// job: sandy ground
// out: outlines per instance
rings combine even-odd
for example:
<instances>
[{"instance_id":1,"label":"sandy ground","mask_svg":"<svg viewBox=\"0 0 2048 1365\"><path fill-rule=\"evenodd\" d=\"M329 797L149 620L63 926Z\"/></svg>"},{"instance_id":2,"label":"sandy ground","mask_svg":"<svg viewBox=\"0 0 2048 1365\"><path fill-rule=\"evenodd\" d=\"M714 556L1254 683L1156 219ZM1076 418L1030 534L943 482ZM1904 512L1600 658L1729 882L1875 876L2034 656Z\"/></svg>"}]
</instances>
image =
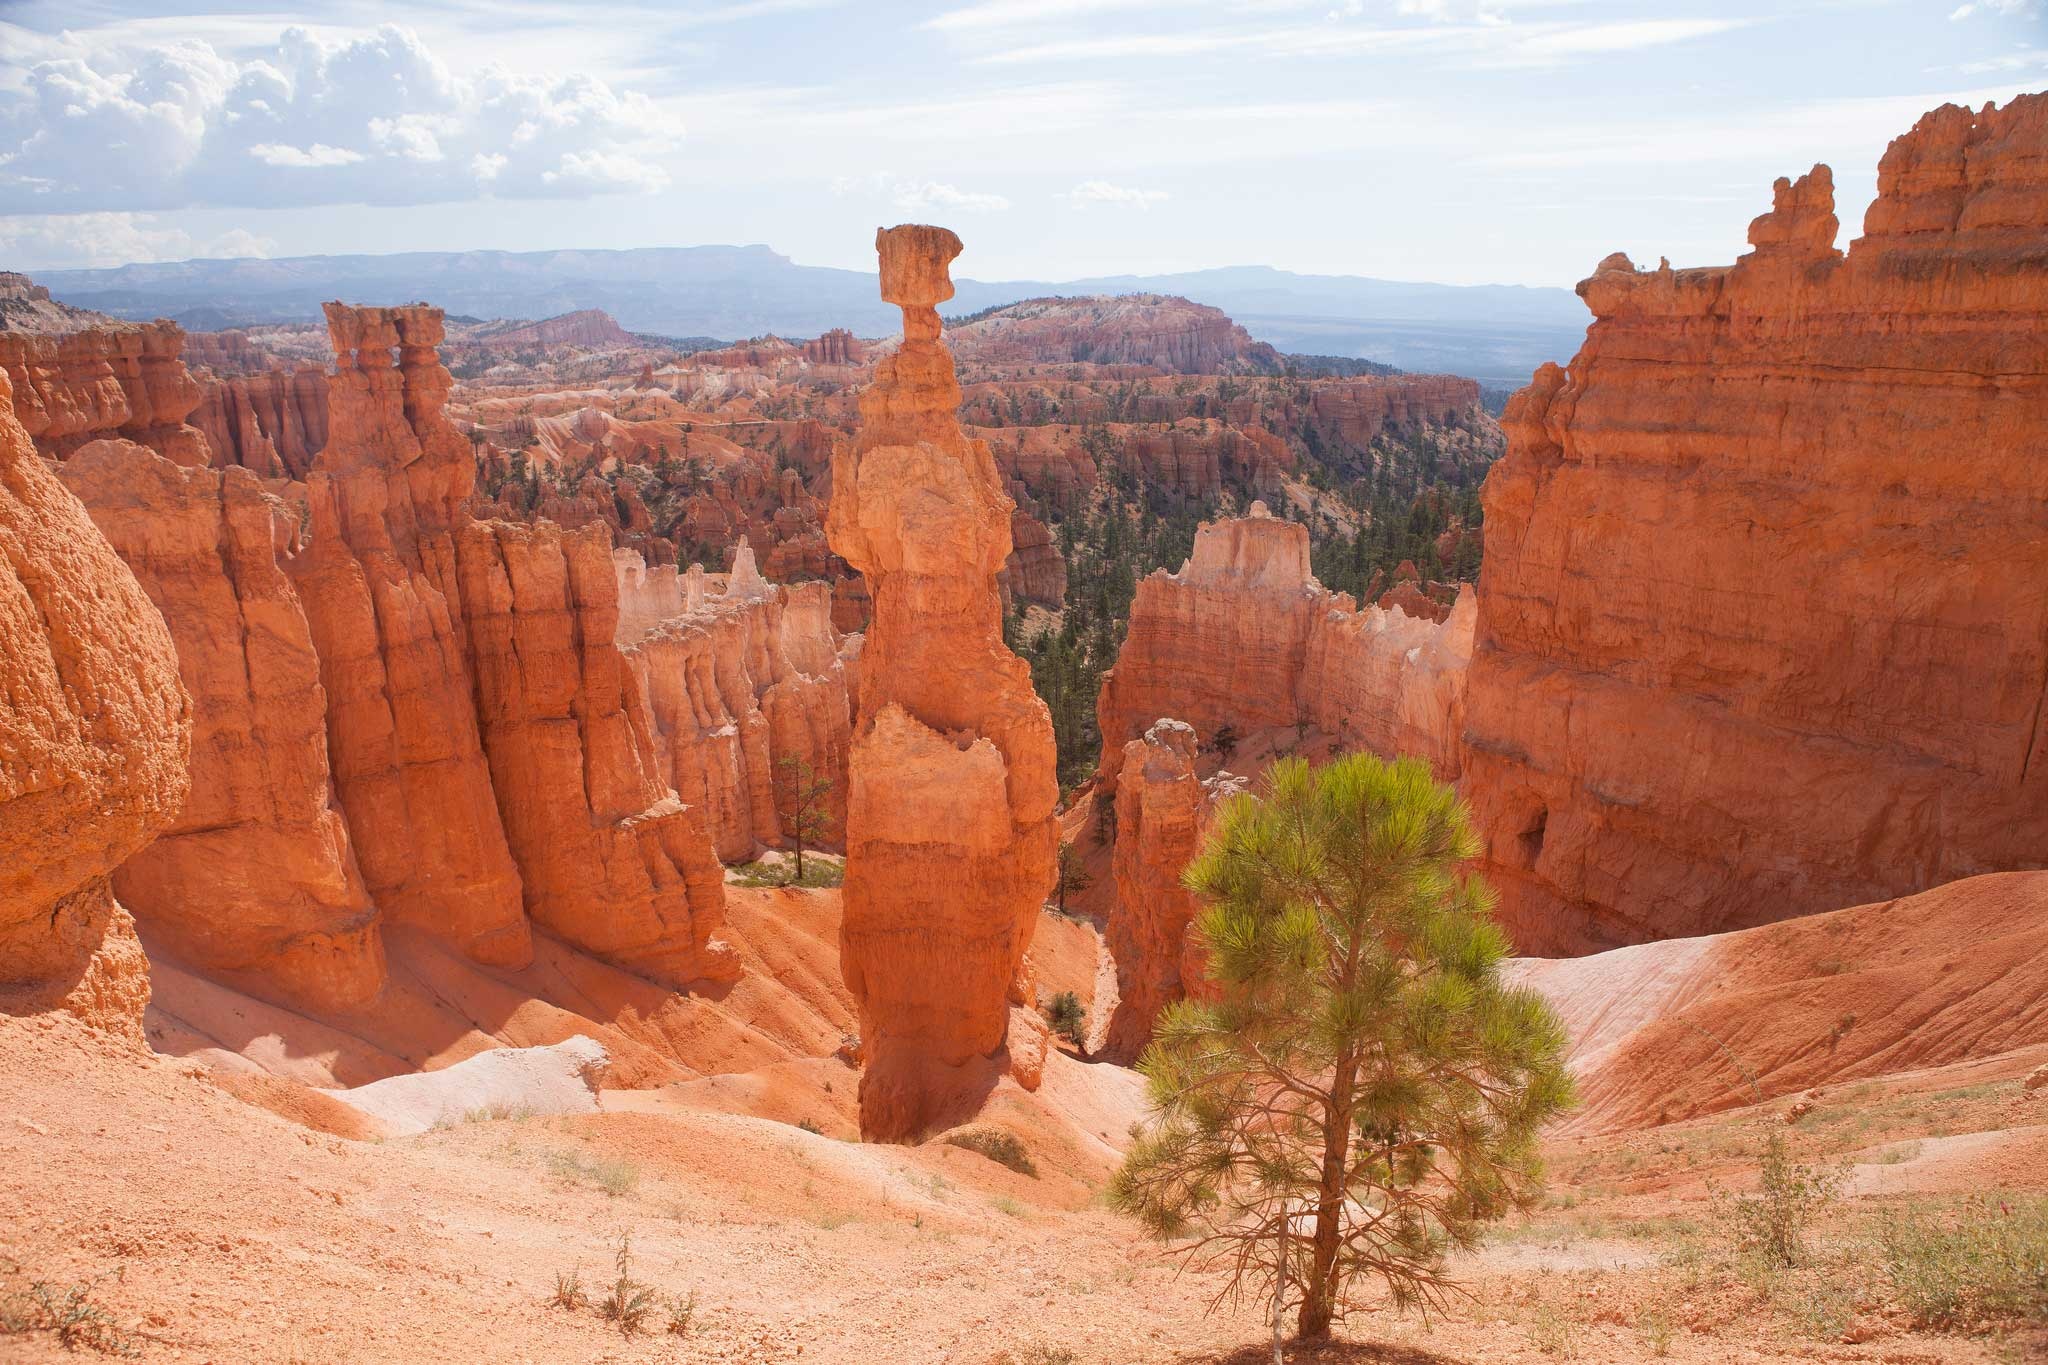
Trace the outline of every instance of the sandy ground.
<instances>
[{"instance_id":1,"label":"sandy ground","mask_svg":"<svg viewBox=\"0 0 2048 1365\"><path fill-rule=\"evenodd\" d=\"M1219 1281L1187 1273L1098 1198L1143 1099L1132 1072L1056 1055L1035 1095L1004 1082L983 1117L1021 1137L1037 1169L1029 1176L942 1141L908 1149L853 1142L856 1072L833 1052L848 1017L836 977L836 895L779 891L735 899L734 931L751 963L780 975L722 1000L659 1003L566 959L540 969L555 1001L517 996L531 982L468 976L416 954L408 970L431 983L441 1029L429 1072L491 1044L544 1045L578 1019L644 1050L643 1068L599 1095L599 1113L543 1116L485 1103L416 1136L378 1136L331 1099L249 1061L266 1056L285 1074L374 1073L397 1053L363 1035L173 981L158 1022L188 1056L125 1053L64 1015L0 1021L0 1299L41 1282L60 1295L73 1287L145 1359L171 1361L788 1361L1140 1365L1265 1360L1265 1328L1250 1305L1205 1312ZM1355 1316L1334 1345L1291 1361L1963 1361L2048 1360L2048 1334L2003 1323L1945 1335L1916 1329L1894 1304L1868 1291L1867 1226L1885 1207L2048 1190L2048 1089L2025 1092L2021 1078L2048 1058L2048 1042L1636 1131L1559 1135L1547 1145L1553 1185L1542 1208L1502 1226L1457 1268L1471 1295L1431 1324L1385 1312ZM1843 1167L1848 1194L1816 1236L1811 1269L1766 1284L1723 1265L1714 1247L1714 1190L1749 1187L1764 1133L1785 1131L1800 1158ZM646 1334L626 1338L597 1313L624 1240L633 1276L658 1296ZM77 1359L46 1332L0 1336L0 1361ZM1055 982L1090 968L1086 925L1070 923L1046 970ZM668 1301L693 1297L688 1332L668 1334ZM555 1307L558 1278L574 1273L588 1303Z\"/></svg>"}]
</instances>

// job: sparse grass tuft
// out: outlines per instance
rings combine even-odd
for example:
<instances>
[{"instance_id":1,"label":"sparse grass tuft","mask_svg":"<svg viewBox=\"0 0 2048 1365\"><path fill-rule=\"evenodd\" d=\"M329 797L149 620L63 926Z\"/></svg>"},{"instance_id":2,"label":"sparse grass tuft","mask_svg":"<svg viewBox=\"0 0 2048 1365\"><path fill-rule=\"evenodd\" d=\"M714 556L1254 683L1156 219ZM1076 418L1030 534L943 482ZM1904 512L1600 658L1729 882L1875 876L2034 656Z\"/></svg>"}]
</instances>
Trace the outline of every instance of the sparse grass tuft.
<instances>
[{"instance_id":1,"label":"sparse grass tuft","mask_svg":"<svg viewBox=\"0 0 2048 1365\"><path fill-rule=\"evenodd\" d=\"M639 1164L622 1158L595 1157L575 1152L558 1151L548 1154L549 1166L559 1178L595 1185L614 1198L628 1193L637 1185L640 1175Z\"/></svg>"},{"instance_id":2,"label":"sparse grass tuft","mask_svg":"<svg viewBox=\"0 0 2048 1365\"><path fill-rule=\"evenodd\" d=\"M1805 1251L1805 1235L1836 1200L1843 1172L1792 1161L1784 1133L1772 1128L1760 1159L1760 1184L1757 1194L1744 1196L1716 1193L1716 1211L1738 1252L1756 1260L1765 1272L1799 1266Z\"/></svg>"},{"instance_id":3,"label":"sparse grass tuft","mask_svg":"<svg viewBox=\"0 0 2048 1365\"><path fill-rule=\"evenodd\" d=\"M1013 1132L990 1125L977 1125L956 1130L945 1135L943 1139L947 1144L976 1152L1014 1171L1035 1178L1038 1170L1021 1140Z\"/></svg>"},{"instance_id":4,"label":"sparse grass tuft","mask_svg":"<svg viewBox=\"0 0 2048 1365\"><path fill-rule=\"evenodd\" d=\"M665 1301L668 1315L667 1330L669 1334L680 1336L688 1335L697 1305L697 1292L693 1289L685 1296L668 1296Z\"/></svg>"},{"instance_id":5,"label":"sparse grass tuft","mask_svg":"<svg viewBox=\"0 0 2048 1365\"><path fill-rule=\"evenodd\" d=\"M1673 1328L1669 1317L1661 1308L1649 1307L1639 1313L1636 1324L1636 1330L1653 1357L1662 1358L1668 1356L1673 1338Z\"/></svg>"},{"instance_id":6,"label":"sparse grass tuft","mask_svg":"<svg viewBox=\"0 0 2048 1365\"><path fill-rule=\"evenodd\" d=\"M462 1121L467 1124L502 1121L520 1122L533 1117L535 1111L529 1105L516 1105L501 1102L470 1109Z\"/></svg>"},{"instance_id":7,"label":"sparse grass tuft","mask_svg":"<svg viewBox=\"0 0 2048 1365\"><path fill-rule=\"evenodd\" d=\"M1886 1211L1877 1236L1880 1265L1906 1308L1920 1323L1947 1328L2012 1317L2048 1322L2048 1198L2015 1200L1972 1197L1944 1214L1920 1205Z\"/></svg>"},{"instance_id":8,"label":"sparse grass tuft","mask_svg":"<svg viewBox=\"0 0 2048 1365\"><path fill-rule=\"evenodd\" d=\"M579 1265L566 1272L557 1272L555 1279L555 1289L550 1301L552 1306L572 1311L588 1305L587 1295L582 1286Z\"/></svg>"},{"instance_id":9,"label":"sparse grass tuft","mask_svg":"<svg viewBox=\"0 0 2048 1365\"><path fill-rule=\"evenodd\" d=\"M739 865L730 870L734 884L751 888L792 886L807 889L837 887L843 884L844 872L843 863L836 859L807 850L803 877L799 880L793 876L793 862L782 860L759 860Z\"/></svg>"},{"instance_id":10,"label":"sparse grass tuft","mask_svg":"<svg viewBox=\"0 0 2048 1365\"><path fill-rule=\"evenodd\" d=\"M998 1355L992 1365L1075 1365L1079 1358L1074 1351L1066 1347L1040 1342L1021 1347L1015 1354L1006 1351Z\"/></svg>"},{"instance_id":11,"label":"sparse grass tuft","mask_svg":"<svg viewBox=\"0 0 2048 1365\"><path fill-rule=\"evenodd\" d=\"M1544 1304L1537 1307L1525 1333L1531 1347L1542 1354L1560 1359L1576 1359L1578 1352L1577 1337L1573 1322L1556 1305Z\"/></svg>"},{"instance_id":12,"label":"sparse grass tuft","mask_svg":"<svg viewBox=\"0 0 2048 1365\"><path fill-rule=\"evenodd\" d=\"M796 1126L802 1130L815 1135L823 1135L822 1127L809 1117L799 1120Z\"/></svg>"}]
</instances>

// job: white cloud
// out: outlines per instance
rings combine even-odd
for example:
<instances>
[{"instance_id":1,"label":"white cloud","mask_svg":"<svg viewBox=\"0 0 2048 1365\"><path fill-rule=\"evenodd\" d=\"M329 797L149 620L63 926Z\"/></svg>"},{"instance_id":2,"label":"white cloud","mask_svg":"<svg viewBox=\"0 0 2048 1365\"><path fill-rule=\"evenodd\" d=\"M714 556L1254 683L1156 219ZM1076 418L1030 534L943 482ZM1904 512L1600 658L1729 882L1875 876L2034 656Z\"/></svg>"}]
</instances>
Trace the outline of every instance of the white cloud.
<instances>
[{"instance_id":1,"label":"white cloud","mask_svg":"<svg viewBox=\"0 0 2048 1365\"><path fill-rule=\"evenodd\" d=\"M363 153L318 143L306 148L301 148L275 143L264 143L249 147L249 155L267 165L281 167L308 168L354 164L366 159Z\"/></svg>"},{"instance_id":2,"label":"white cloud","mask_svg":"<svg viewBox=\"0 0 2048 1365\"><path fill-rule=\"evenodd\" d=\"M212 239L197 238L183 229L163 225L154 214L95 212L71 215L26 215L0 219L0 245L13 265L31 270L112 266L126 263L199 258L265 257L277 252L277 242L237 228Z\"/></svg>"},{"instance_id":3,"label":"white cloud","mask_svg":"<svg viewBox=\"0 0 2048 1365\"><path fill-rule=\"evenodd\" d=\"M1011 206L1010 200L998 194L964 191L952 185L933 181L897 183L890 199L899 208L914 211L948 211L968 213L985 213L1007 211Z\"/></svg>"},{"instance_id":4,"label":"white cloud","mask_svg":"<svg viewBox=\"0 0 2048 1365\"><path fill-rule=\"evenodd\" d=\"M681 134L645 97L581 74L527 74L492 63L467 76L456 74L412 32L389 24L373 33L339 39L292 27L259 54L227 58L203 41L149 48L73 43L68 55L48 56L0 85L0 213L344 203L404 204L457 201L488 195L524 197L649 191L669 181L661 159Z\"/></svg>"},{"instance_id":5,"label":"white cloud","mask_svg":"<svg viewBox=\"0 0 2048 1365\"><path fill-rule=\"evenodd\" d=\"M1154 203L1164 201L1170 197L1168 192L1121 186L1097 179L1082 182L1069 191L1057 196L1077 208L1106 205L1147 209Z\"/></svg>"},{"instance_id":6,"label":"white cloud","mask_svg":"<svg viewBox=\"0 0 2048 1365\"><path fill-rule=\"evenodd\" d=\"M2008 17L2021 17L2030 16L2037 10L2037 0L1972 0L1959 6L1948 16L1951 21L1963 21L1976 14L1990 14Z\"/></svg>"}]
</instances>

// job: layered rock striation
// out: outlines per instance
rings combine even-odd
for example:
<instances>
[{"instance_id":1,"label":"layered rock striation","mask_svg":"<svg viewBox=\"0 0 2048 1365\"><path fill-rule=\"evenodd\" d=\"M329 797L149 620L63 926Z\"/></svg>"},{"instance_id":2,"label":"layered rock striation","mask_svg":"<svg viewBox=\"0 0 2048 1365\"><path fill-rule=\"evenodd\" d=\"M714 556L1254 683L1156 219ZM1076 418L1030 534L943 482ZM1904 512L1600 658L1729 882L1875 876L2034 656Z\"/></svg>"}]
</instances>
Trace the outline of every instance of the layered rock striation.
<instances>
[{"instance_id":1,"label":"layered rock striation","mask_svg":"<svg viewBox=\"0 0 2048 1365\"><path fill-rule=\"evenodd\" d=\"M736 961L714 937L723 917L722 876L703 826L663 780L639 686L616 646L619 596L607 530L475 521L465 511L476 473L469 446L442 414L450 379L437 357L442 315L433 308L353 309L331 304L327 312L338 365L330 389L331 438L309 478L314 544L293 564L323 671L335 782L371 896L388 916L439 935L482 963L518 967L531 957L531 925L668 986L734 975Z\"/></svg>"},{"instance_id":2,"label":"layered rock striation","mask_svg":"<svg viewBox=\"0 0 2048 1365\"><path fill-rule=\"evenodd\" d=\"M483 750L526 911L535 925L604 959L671 987L737 976L736 955L712 938L724 914L723 873L697 812L681 803L660 769L638 679L615 645L618 609L610 540L601 526L568 533L548 522L532 526L470 521L455 539L457 579Z\"/></svg>"},{"instance_id":3,"label":"layered rock striation","mask_svg":"<svg viewBox=\"0 0 2048 1365\"><path fill-rule=\"evenodd\" d=\"M115 868L176 819L188 792L191 715L172 640L159 612L72 495L59 482L12 411L13 382L0 372L0 1009L19 1013L60 1007L139 1043L148 990L147 967L127 912L116 903L109 879Z\"/></svg>"},{"instance_id":4,"label":"layered rock striation","mask_svg":"<svg viewBox=\"0 0 2048 1365\"><path fill-rule=\"evenodd\" d=\"M292 370L274 369L201 381L201 401L191 420L205 436L213 464L243 466L265 476L303 479L327 441L328 375L321 366L303 365Z\"/></svg>"},{"instance_id":5,"label":"layered rock striation","mask_svg":"<svg viewBox=\"0 0 2048 1365\"><path fill-rule=\"evenodd\" d=\"M321 665L333 775L369 892L387 917L441 934L479 961L516 967L530 958L529 929L479 735L456 570L456 538L470 520L463 508L475 478L468 446L440 414L450 380L434 349L442 334L439 310L422 307L375 309L329 304L326 311L337 364L330 386L330 439L308 478L313 543L292 565Z\"/></svg>"},{"instance_id":6,"label":"layered rock striation","mask_svg":"<svg viewBox=\"0 0 2048 1365\"><path fill-rule=\"evenodd\" d=\"M1010 551L1011 504L986 444L966 438L955 416L961 395L935 307L953 294L948 268L961 243L944 228L905 226L878 232L883 297L903 308L904 340L862 396L859 440L835 453L829 527L832 547L864 576L874 604L863 656L850 768L842 955L847 986L859 1004L864 1065L860 1096L862 1132L875 1140L913 1140L984 1095L1003 1065L1011 1004L1031 999L1021 975L1039 907L1052 881L1056 842L1054 752L1049 713L1033 692L1027 667L1002 644L997 575Z\"/></svg>"},{"instance_id":7,"label":"layered rock striation","mask_svg":"<svg viewBox=\"0 0 2048 1365\"><path fill-rule=\"evenodd\" d=\"M1777 184L1774 208L1751 225L1753 251L1728 268L1640 271L1616 254L1578 287L1595 318L1568 372L1549 365L1508 406L1509 451L1485 486L1487 548L1465 722L1467 784L1505 916L1526 950L1559 952L1736 927L1909 893L1978 872L2042 866L2048 857L2048 467L2038 453L2048 405L2048 95L1976 112L1944 106L1889 146L1862 237L1839 251L1828 169Z\"/></svg>"}]
</instances>

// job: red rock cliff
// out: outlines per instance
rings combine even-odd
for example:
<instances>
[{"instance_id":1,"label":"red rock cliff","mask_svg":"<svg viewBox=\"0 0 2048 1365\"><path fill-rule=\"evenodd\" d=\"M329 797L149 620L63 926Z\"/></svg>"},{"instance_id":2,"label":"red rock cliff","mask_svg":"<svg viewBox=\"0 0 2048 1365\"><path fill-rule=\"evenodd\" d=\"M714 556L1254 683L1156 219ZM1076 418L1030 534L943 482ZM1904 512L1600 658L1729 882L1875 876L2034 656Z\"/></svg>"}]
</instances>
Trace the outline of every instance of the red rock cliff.
<instances>
[{"instance_id":1,"label":"red rock cliff","mask_svg":"<svg viewBox=\"0 0 2048 1365\"><path fill-rule=\"evenodd\" d=\"M1033 692L1025 664L1002 645L996 576L1010 550L1010 503L986 444L966 438L955 417L961 394L935 306L953 296L948 268L961 243L943 228L905 226L878 232L883 297L904 310L904 340L862 396L859 440L835 453L829 531L832 547L864 575L874 603L862 661L859 716L851 754L842 955L847 984L859 1005L865 1065L860 1096L862 1131L869 1138L905 1141L943 1123L986 1092L1004 1059L1010 1003L1029 999L1020 976L1039 908L1051 883L1056 842L1054 753L1048 712Z\"/></svg>"},{"instance_id":2,"label":"red rock cliff","mask_svg":"<svg viewBox=\"0 0 2048 1365\"><path fill-rule=\"evenodd\" d=\"M1370 605L1357 610L1348 595L1329 593L1310 573L1307 529L1254 505L1251 516L1203 524L1188 562L1176 573L1157 571L1140 582L1116 666L1105 676L1097 707L1103 746L1099 771L1113 781L1126 746L1162 717L1187 721L1207 743L1225 726L1239 734L1311 726L1343 748L1367 748L1386 756L1409 754L1429 759L1444 779L1457 777L1466 670L1477 608L1468 589L1444 623Z\"/></svg>"},{"instance_id":3,"label":"red rock cliff","mask_svg":"<svg viewBox=\"0 0 2048 1365\"><path fill-rule=\"evenodd\" d=\"M138 1042L148 993L147 968L126 911L115 902L108 878L117 865L175 819L187 794L191 720L173 642L160 614L74 498L38 454L12 409L13 385L0 371L0 1008L14 1013L61 1007Z\"/></svg>"},{"instance_id":4,"label":"red rock cliff","mask_svg":"<svg viewBox=\"0 0 2048 1365\"><path fill-rule=\"evenodd\" d=\"M1777 186L1775 207L1751 226L1752 251L1730 268L1640 271L1613 255L1579 289L1596 318L1568 372L1547 366L1507 409L1510 450L1486 483L1486 557L1467 711L1467 783L1507 921L1528 951L1562 951L1729 928L1901 895L1971 874L2048 863L2048 463L2040 455L2048 393L2048 95L1976 113L1950 105L1927 115L1885 153L1863 237L1838 252L1828 169Z\"/></svg>"}]
</instances>

